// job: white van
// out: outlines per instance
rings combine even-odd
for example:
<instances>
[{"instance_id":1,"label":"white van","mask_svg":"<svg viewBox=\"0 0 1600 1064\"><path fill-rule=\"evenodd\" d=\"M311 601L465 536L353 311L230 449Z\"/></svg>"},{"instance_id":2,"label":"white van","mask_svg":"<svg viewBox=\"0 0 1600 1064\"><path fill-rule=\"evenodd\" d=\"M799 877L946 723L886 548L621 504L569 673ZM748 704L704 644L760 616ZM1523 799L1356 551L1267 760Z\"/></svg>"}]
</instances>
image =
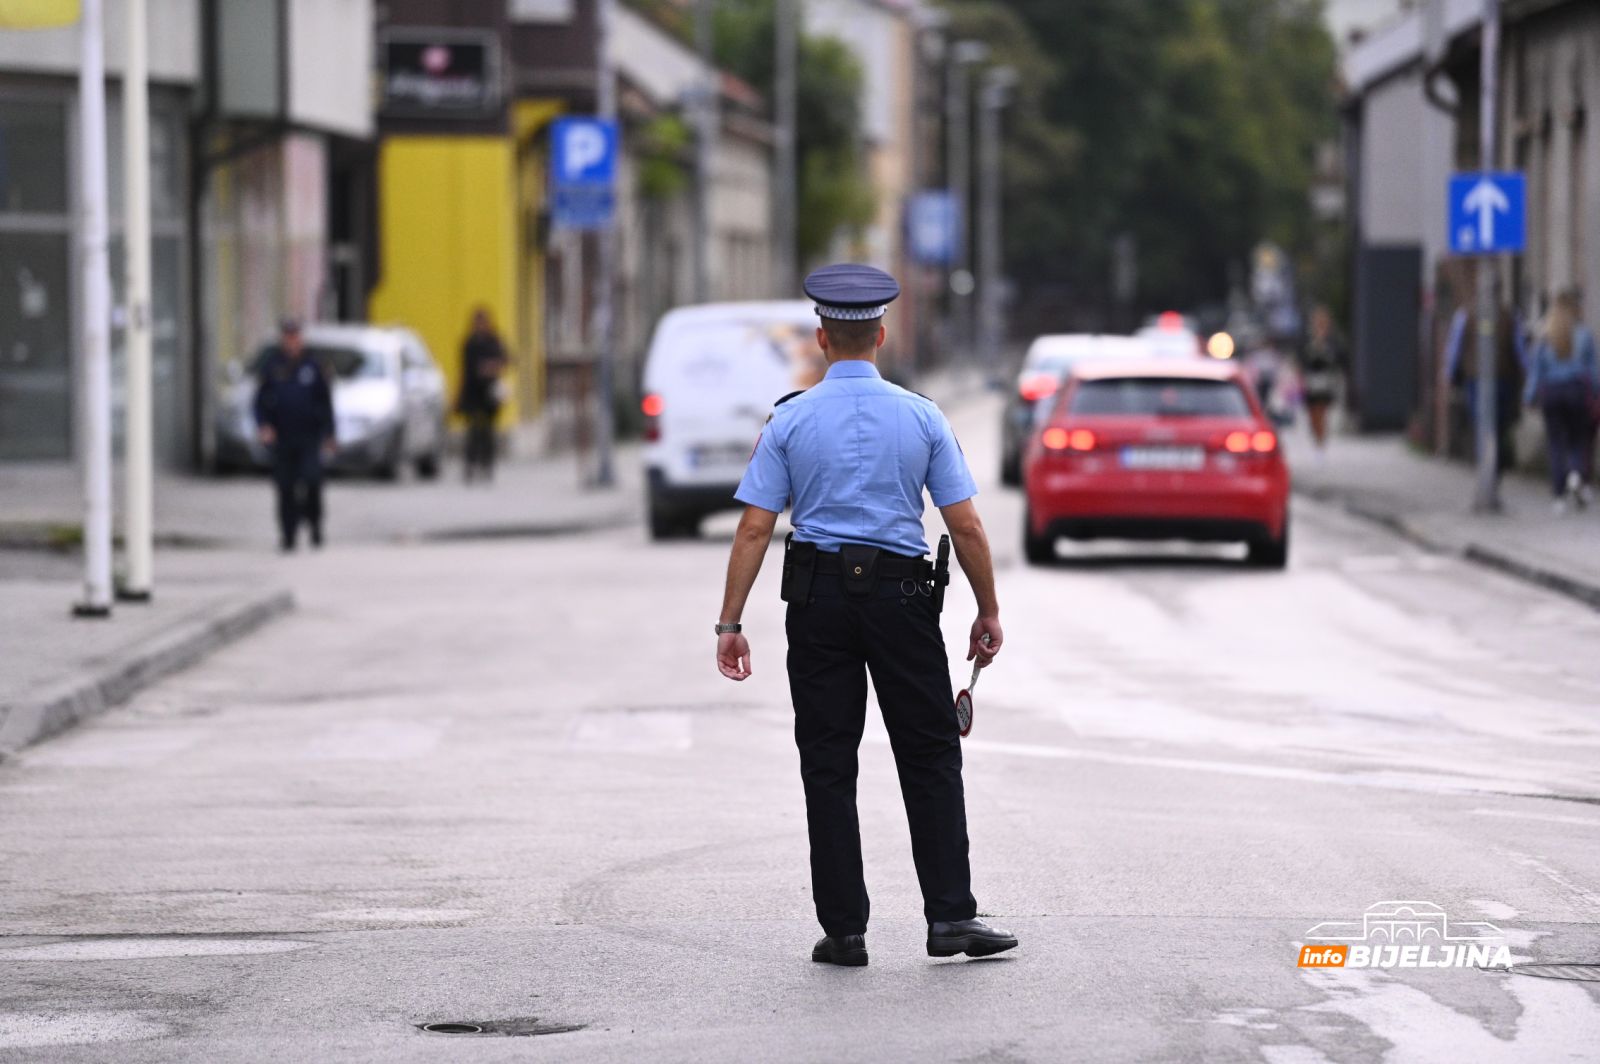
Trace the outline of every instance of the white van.
<instances>
[{"instance_id":1,"label":"white van","mask_svg":"<svg viewBox=\"0 0 1600 1064\"><path fill-rule=\"evenodd\" d=\"M710 304L680 308L665 314L657 325L646 360L641 407L646 420L644 449L651 535L657 539L696 534L702 517L739 506L732 496L746 468L757 439L776 401L792 391L808 388L821 379L827 368L813 335L819 321L810 300Z\"/></svg>"}]
</instances>

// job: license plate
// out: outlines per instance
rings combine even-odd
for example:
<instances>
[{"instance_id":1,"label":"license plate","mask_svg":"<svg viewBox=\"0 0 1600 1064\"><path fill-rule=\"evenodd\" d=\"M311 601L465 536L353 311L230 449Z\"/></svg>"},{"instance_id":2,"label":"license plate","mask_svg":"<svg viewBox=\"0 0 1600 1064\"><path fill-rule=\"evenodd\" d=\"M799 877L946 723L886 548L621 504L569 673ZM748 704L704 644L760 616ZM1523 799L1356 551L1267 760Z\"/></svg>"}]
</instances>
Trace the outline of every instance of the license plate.
<instances>
[{"instance_id":1,"label":"license plate","mask_svg":"<svg viewBox=\"0 0 1600 1064\"><path fill-rule=\"evenodd\" d=\"M1143 470L1200 470L1204 464L1204 449L1199 447L1153 446L1128 446L1121 449L1121 463L1125 468Z\"/></svg>"}]
</instances>

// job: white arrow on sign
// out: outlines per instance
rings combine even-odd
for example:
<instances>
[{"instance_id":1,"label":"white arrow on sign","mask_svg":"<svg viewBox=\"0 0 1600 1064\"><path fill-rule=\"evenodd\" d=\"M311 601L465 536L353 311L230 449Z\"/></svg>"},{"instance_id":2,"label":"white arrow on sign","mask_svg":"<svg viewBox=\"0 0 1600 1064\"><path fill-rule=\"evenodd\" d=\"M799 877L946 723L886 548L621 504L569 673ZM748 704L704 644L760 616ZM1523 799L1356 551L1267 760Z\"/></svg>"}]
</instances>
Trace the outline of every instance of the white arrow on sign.
<instances>
[{"instance_id":1,"label":"white arrow on sign","mask_svg":"<svg viewBox=\"0 0 1600 1064\"><path fill-rule=\"evenodd\" d=\"M1494 216L1496 212L1509 212L1510 204L1506 194L1489 178L1481 178L1464 197L1463 205L1467 213L1477 215L1480 247L1492 247L1494 242Z\"/></svg>"}]
</instances>

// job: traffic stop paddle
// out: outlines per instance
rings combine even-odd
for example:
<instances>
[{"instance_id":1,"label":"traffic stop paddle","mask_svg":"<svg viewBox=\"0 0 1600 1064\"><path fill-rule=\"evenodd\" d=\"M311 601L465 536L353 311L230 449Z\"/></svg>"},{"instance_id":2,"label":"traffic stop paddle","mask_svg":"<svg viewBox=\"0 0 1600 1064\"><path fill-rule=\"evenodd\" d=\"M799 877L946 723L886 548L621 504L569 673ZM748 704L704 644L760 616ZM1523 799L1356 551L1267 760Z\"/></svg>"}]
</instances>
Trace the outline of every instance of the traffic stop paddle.
<instances>
[{"instance_id":1,"label":"traffic stop paddle","mask_svg":"<svg viewBox=\"0 0 1600 1064\"><path fill-rule=\"evenodd\" d=\"M955 708L961 737L967 737L972 730L974 709L972 693L975 689L981 669L981 659L974 663L972 675L966 688L960 691L955 699ZM990 644L990 635L984 634L983 641L986 646Z\"/></svg>"}]
</instances>

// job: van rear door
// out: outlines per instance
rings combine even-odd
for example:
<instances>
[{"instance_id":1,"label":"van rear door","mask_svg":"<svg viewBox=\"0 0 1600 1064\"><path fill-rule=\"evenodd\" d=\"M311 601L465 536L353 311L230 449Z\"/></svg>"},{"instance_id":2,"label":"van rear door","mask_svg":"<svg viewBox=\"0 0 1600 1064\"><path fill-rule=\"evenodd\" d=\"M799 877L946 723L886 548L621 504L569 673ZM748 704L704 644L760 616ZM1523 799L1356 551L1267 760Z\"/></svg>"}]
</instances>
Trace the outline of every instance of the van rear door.
<instances>
[{"instance_id":1,"label":"van rear door","mask_svg":"<svg viewBox=\"0 0 1600 1064\"><path fill-rule=\"evenodd\" d=\"M683 321L659 338L647 366L645 390L660 397L659 442L652 450L651 461L675 484L706 485L735 484L741 479L756 440L775 402L788 392L807 385L801 371L806 362L802 344L811 342L810 330L794 322L742 319Z\"/></svg>"}]
</instances>

